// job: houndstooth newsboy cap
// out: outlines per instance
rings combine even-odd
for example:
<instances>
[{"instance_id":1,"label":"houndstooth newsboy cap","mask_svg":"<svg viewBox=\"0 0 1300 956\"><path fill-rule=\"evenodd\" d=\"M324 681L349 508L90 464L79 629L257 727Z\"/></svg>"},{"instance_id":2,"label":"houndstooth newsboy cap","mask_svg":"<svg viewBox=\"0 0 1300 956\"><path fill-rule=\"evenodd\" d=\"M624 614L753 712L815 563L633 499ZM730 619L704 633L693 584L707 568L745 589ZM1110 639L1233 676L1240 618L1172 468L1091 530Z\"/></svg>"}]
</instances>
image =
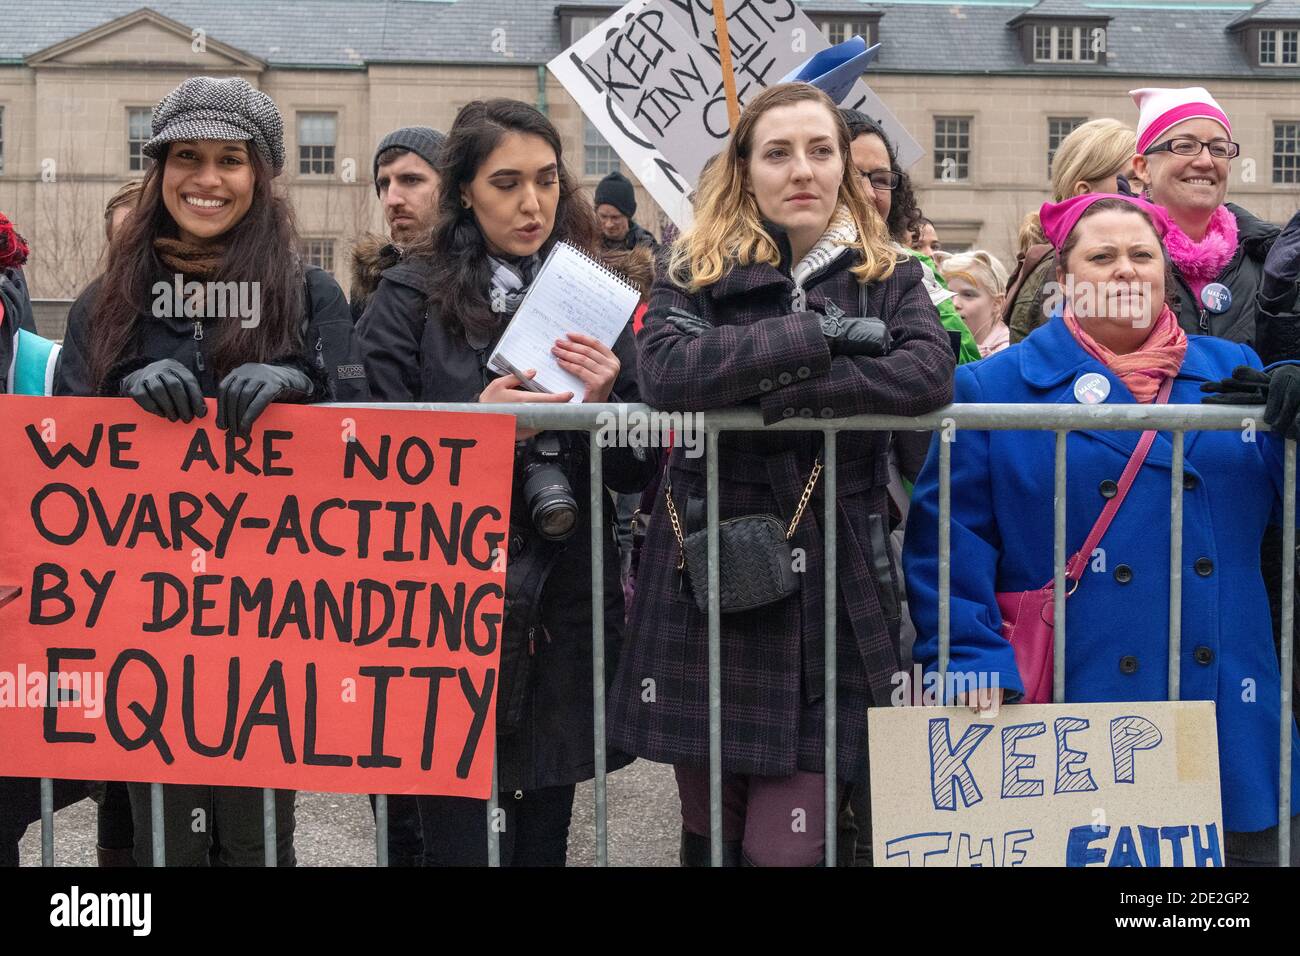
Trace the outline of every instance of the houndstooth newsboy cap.
<instances>
[{"instance_id":1,"label":"houndstooth newsboy cap","mask_svg":"<svg viewBox=\"0 0 1300 956\"><path fill-rule=\"evenodd\" d=\"M152 115L152 137L143 147L144 154L155 159L161 158L168 143L178 140L251 140L253 146L272 167L274 176L281 172L284 164L283 122L280 112L271 98L240 78L215 79L207 77L191 77L165 96L154 109Z\"/></svg>"}]
</instances>

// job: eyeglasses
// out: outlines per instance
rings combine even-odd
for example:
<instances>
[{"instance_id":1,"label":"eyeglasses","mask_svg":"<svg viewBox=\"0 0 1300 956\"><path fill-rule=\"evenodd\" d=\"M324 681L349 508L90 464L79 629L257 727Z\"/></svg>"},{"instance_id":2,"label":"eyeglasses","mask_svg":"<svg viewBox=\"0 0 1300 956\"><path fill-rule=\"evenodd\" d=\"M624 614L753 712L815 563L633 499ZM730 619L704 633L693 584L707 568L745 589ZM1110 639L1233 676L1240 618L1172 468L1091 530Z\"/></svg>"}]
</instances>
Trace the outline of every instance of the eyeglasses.
<instances>
[{"instance_id":1,"label":"eyeglasses","mask_svg":"<svg viewBox=\"0 0 1300 956\"><path fill-rule=\"evenodd\" d=\"M889 170L877 170L870 173L861 174L863 179L868 181L873 188L884 190L895 190L901 182L902 174Z\"/></svg>"},{"instance_id":2,"label":"eyeglasses","mask_svg":"<svg viewBox=\"0 0 1300 956\"><path fill-rule=\"evenodd\" d=\"M1239 144L1228 140L1218 139L1207 142L1188 137L1178 137L1148 148L1144 155L1162 151L1168 151L1177 155L1186 157L1197 156L1204 148L1208 148L1213 158L1230 159L1239 155L1240 149Z\"/></svg>"}]
</instances>

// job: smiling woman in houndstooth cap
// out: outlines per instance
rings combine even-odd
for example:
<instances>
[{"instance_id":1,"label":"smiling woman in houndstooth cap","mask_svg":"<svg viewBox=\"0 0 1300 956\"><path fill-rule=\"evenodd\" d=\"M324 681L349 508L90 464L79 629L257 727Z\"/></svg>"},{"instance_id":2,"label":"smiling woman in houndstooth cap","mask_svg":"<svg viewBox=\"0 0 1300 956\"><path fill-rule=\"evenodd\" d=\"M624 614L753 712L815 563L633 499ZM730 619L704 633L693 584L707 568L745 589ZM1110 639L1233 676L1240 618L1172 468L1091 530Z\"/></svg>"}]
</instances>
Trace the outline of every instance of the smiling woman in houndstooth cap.
<instances>
[{"instance_id":1,"label":"smiling woman in houndstooth cap","mask_svg":"<svg viewBox=\"0 0 1300 956\"><path fill-rule=\"evenodd\" d=\"M274 402L364 401L369 397L358 353L353 351L352 318L341 289L327 272L301 263L292 208L271 186L284 161L283 124L272 99L243 80L197 77L185 81L158 104L144 153L156 162L145 175L136 209L112 235L103 275L83 291L71 309L55 394L128 396L147 410L183 427L209 413L206 399L216 397L216 425L249 438L256 418ZM213 826L220 835L220 861L226 865L262 865L262 798L258 791L234 788L168 785L164 805L166 859L170 865L206 865ZM130 784L137 864L151 860L149 785ZM276 797L279 864L293 865L293 792ZM190 827L193 811L201 808L212 825L197 834ZM213 291L238 289L235 299Z\"/></svg>"}]
</instances>

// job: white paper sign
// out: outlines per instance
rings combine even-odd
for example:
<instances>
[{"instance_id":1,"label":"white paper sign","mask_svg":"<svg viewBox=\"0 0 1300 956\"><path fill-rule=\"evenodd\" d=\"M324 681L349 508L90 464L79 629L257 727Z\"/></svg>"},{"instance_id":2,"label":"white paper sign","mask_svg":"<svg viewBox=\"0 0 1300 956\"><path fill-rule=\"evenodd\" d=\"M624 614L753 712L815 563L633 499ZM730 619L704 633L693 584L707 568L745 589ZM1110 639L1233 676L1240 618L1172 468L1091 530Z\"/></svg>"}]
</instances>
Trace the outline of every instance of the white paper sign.
<instances>
[{"instance_id":1,"label":"white paper sign","mask_svg":"<svg viewBox=\"0 0 1300 956\"><path fill-rule=\"evenodd\" d=\"M728 122L710 0L632 0L550 63L549 67L630 170L680 229L688 228L691 218L689 195L706 160L725 146ZM812 20L790 0L726 0L733 66L740 103L774 82L829 45ZM901 166L908 168L924 154L922 148L881 101L860 79L841 105L863 111L881 124L895 145Z\"/></svg>"}]
</instances>

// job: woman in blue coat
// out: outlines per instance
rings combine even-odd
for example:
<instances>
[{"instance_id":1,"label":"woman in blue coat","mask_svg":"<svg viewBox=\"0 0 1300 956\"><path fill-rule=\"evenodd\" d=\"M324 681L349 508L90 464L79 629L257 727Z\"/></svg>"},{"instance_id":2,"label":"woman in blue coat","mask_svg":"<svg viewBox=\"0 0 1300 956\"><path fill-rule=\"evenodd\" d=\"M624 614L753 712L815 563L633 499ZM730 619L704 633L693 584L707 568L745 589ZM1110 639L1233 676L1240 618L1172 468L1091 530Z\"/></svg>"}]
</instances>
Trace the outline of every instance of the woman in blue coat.
<instances>
[{"instance_id":1,"label":"woman in blue coat","mask_svg":"<svg viewBox=\"0 0 1300 956\"><path fill-rule=\"evenodd\" d=\"M1043 207L1043 222L1055 247L1064 307L1020 344L957 372L955 402L1071 404L1096 397L1111 404L1151 403L1165 378L1173 376L1170 404L1199 404L1207 391L1250 389L1244 399L1263 404L1273 391L1265 420L1292 435L1300 399L1300 369L1287 365L1265 374L1250 346L1183 333L1165 300L1167 261L1160 239L1163 216L1139 199L1093 195ZM1283 441L1278 433L1190 432L1185 437L1181 698L1216 701L1227 863L1268 864L1277 859L1280 681L1259 557L1265 527L1280 514ZM951 454L951 670L994 675L1006 699L1015 701L1024 690L1012 648L1003 637L996 593L1038 589L1053 578L1054 433L1050 431L957 432ZM1161 432L1067 605L1066 701L1134 701L1167 699L1171 435ZM938 457L933 447L916 487L904 555L905 574L917 636L915 659L932 669L938 657ZM1067 443L1067 554L1081 547L1137 445L1139 432L1071 431ZM1300 808L1300 745L1292 720L1292 809ZM1300 854L1300 815L1292 818L1292 864ZM1217 384L1240 366L1235 383Z\"/></svg>"}]
</instances>

